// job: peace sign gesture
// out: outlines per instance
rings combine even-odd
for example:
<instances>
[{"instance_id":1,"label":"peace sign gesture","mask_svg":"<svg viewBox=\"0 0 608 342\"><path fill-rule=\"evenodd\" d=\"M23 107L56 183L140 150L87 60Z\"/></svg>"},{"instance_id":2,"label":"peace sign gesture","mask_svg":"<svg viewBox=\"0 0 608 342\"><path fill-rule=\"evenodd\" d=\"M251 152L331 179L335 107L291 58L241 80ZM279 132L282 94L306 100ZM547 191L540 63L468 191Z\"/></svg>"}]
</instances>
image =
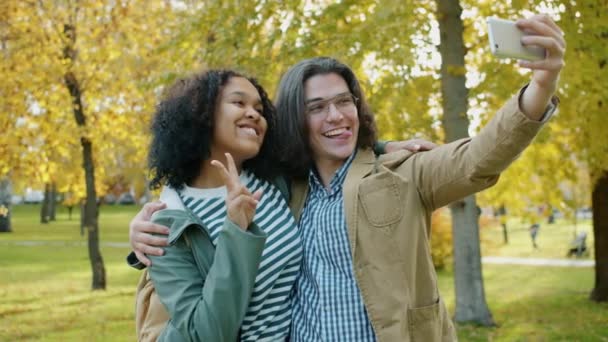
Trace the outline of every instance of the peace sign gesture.
<instances>
[{"instance_id":1,"label":"peace sign gesture","mask_svg":"<svg viewBox=\"0 0 608 342\"><path fill-rule=\"evenodd\" d=\"M211 161L211 164L218 169L227 189L226 201L227 213L227 217L233 222L246 231L253 220L258 202L262 195L262 190L258 190L252 194L240 181L238 172L234 161L230 153L225 153L228 169L220 161L216 160Z\"/></svg>"}]
</instances>

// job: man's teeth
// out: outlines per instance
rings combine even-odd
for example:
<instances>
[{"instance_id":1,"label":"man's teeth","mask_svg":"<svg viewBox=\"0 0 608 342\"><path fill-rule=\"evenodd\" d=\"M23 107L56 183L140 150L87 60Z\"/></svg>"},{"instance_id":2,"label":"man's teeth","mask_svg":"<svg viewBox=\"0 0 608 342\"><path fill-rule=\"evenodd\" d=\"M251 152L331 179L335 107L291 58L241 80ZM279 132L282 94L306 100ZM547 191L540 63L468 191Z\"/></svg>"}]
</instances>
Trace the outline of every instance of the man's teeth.
<instances>
[{"instance_id":1,"label":"man's teeth","mask_svg":"<svg viewBox=\"0 0 608 342\"><path fill-rule=\"evenodd\" d=\"M338 128L324 133L323 135L327 137L330 137L339 135L347 131L347 129L345 128Z\"/></svg>"}]
</instances>

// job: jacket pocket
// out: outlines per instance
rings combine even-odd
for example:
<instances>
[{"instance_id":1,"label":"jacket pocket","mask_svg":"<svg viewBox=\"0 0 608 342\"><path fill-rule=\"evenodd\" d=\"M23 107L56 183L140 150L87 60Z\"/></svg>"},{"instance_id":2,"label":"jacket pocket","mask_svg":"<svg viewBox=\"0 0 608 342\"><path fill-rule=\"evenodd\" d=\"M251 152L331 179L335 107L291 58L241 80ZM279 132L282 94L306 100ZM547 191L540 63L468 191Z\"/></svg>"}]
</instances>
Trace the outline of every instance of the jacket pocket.
<instances>
[{"instance_id":1,"label":"jacket pocket","mask_svg":"<svg viewBox=\"0 0 608 342\"><path fill-rule=\"evenodd\" d=\"M419 341L429 342L442 340L442 325L440 313L440 302L438 299L436 303L431 305L417 308L412 308L408 309L408 319L410 339L412 342Z\"/></svg>"},{"instance_id":2,"label":"jacket pocket","mask_svg":"<svg viewBox=\"0 0 608 342\"><path fill-rule=\"evenodd\" d=\"M384 228L400 221L403 215L404 196L402 187L404 182L388 172L381 172L365 179L359 186L359 198L365 215L372 226Z\"/></svg>"}]
</instances>

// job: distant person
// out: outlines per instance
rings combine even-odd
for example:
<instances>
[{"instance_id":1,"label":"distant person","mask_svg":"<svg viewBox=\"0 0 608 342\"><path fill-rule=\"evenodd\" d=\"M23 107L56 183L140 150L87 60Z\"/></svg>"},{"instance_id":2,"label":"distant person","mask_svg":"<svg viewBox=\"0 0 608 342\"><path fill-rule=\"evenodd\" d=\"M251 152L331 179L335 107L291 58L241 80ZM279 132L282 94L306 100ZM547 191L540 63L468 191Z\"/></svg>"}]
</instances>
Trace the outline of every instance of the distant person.
<instances>
[{"instance_id":1,"label":"distant person","mask_svg":"<svg viewBox=\"0 0 608 342\"><path fill-rule=\"evenodd\" d=\"M538 223L534 223L529 227L529 231L533 247L535 248L533 249L538 249L538 246L536 242L536 239L540 228L540 224Z\"/></svg>"},{"instance_id":2,"label":"distant person","mask_svg":"<svg viewBox=\"0 0 608 342\"><path fill-rule=\"evenodd\" d=\"M507 219L507 214L506 207L502 204L496 212L496 216L497 214L501 227L502 227L504 244L508 244L508 240Z\"/></svg>"}]
</instances>

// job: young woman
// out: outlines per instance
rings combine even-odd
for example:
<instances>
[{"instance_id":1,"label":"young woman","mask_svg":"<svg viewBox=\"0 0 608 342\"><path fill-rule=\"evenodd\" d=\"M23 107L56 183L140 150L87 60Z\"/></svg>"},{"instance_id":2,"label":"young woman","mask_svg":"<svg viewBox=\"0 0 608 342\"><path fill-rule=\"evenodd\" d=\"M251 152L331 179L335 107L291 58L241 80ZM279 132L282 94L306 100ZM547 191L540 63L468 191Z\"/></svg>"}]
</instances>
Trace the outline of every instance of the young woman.
<instances>
[{"instance_id":1,"label":"young woman","mask_svg":"<svg viewBox=\"0 0 608 342\"><path fill-rule=\"evenodd\" d=\"M273 181L276 170L271 163L276 159L273 143L275 112L264 90L255 80L229 70L210 70L176 83L158 107L152 126L153 137L149 155L150 168L154 175L151 186L167 185L160 196L169 209L157 212L152 219L156 223L169 227L169 243L162 257L150 256L153 262L149 274L160 300L168 312L170 319L159 338L160 341L185 341L284 340L288 335L291 313L288 297L297 276L302 255L298 231L283 194Z\"/></svg>"}]
</instances>

